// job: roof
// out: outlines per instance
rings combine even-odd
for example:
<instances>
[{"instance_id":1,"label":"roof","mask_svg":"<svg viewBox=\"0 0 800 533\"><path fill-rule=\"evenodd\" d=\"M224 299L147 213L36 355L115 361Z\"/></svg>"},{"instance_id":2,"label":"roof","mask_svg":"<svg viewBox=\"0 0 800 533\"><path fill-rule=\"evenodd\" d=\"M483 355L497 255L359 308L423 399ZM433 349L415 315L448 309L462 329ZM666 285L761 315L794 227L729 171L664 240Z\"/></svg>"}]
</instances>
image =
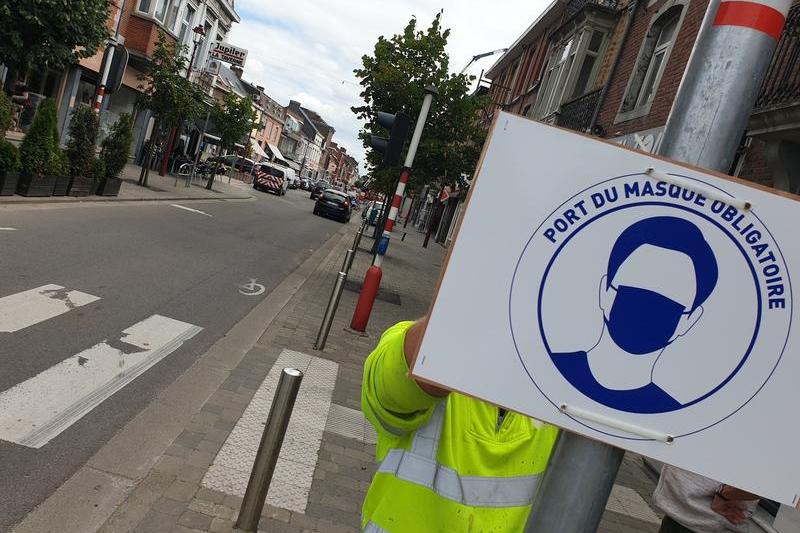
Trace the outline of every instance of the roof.
<instances>
[{"instance_id":1,"label":"roof","mask_svg":"<svg viewBox=\"0 0 800 533\"><path fill-rule=\"evenodd\" d=\"M223 64L220 64L220 68L218 76L224 86L242 96L250 94L250 89L248 88L248 84L244 83L231 69Z\"/></svg>"},{"instance_id":2,"label":"roof","mask_svg":"<svg viewBox=\"0 0 800 533\"><path fill-rule=\"evenodd\" d=\"M522 54L523 48L534 41L556 21L560 18L566 7L566 0L553 0L530 26L520 35L503 55L486 71L485 76L490 79L493 79Z\"/></svg>"},{"instance_id":3,"label":"roof","mask_svg":"<svg viewBox=\"0 0 800 533\"><path fill-rule=\"evenodd\" d=\"M327 123L318 113L310 109L301 106L300 108L309 118L320 133L327 138L329 132L335 132L335 128Z\"/></svg>"}]
</instances>

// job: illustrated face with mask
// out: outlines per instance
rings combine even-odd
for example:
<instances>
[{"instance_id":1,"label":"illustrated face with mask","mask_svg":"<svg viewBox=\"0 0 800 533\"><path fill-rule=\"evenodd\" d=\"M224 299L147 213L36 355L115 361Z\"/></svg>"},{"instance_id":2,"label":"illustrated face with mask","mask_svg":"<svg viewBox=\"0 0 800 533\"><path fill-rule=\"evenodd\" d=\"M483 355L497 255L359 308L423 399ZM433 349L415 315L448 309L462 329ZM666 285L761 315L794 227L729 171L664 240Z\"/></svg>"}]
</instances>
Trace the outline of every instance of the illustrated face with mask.
<instances>
[{"instance_id":1,"label":"illustrated face with mask","mask_svg":"<svg viewBox=\"0 0 800 533\"><path fill-rule=\"evenodd\" d=\"M695 269L690 256L678 251L645 244L639 247L624 260L611 280L603 275L600 285L600 306L603 311L605 325L611 338L617 346L627 353L638 355L648 354L661 350L692 328L702 316L703 306L693 306L697 291Z\"/></svg>"},{"instance_id":2,"label":"illustrated face with mask","mask_svg":"<svg viewBox=\"0 0 800 533\"><path fill-rule=\"evenodd\" d=\"M680 408L682 403L653 381L653 369L663 350L691 329L703 315L703 304L716 286L718 274L716 259L711 248L698 227L686 220L675 217L662 216L640 220L622 231L611 250L607 266L607 274L601 277L599 287L599 304L603 320L603 331L598 343L584 351L550 354L553 362L564 377L585 395L604 405L629 412L646 413L666 412Z\"/></svg>"}]
</instances>

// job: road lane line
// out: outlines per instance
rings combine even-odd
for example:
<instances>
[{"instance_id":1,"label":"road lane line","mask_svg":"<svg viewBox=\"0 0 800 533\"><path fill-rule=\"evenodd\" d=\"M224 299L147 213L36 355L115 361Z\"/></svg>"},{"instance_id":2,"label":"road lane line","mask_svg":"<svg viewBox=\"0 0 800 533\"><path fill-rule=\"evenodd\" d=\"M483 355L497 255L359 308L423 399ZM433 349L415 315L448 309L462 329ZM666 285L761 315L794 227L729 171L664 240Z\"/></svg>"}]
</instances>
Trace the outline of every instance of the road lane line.
<instances>
[{"instance_id":1,"label":"road lane line","mask_svg":"<svg viewBox=\"0 0 800 533\"><path fill-rule=\"evenodd\" d=\"M159 315L154 315L123 331L120 340L124 350L110 345L108 340L70 357L35 376L0 393L0 439L33 448L39 448L61 433L105 400L177 349L186 341L201 331L200 327Z\"/></svg>"},{"instance_id":2,"label":"road lane line","mask_svg":"<svg viewBox=\"0 0 800 533\"><path fill-rule=\"evenodd\" d=\"M0 227L0 231L16 231L16 228L10 227Z\"/></svg>"},{"instance_id":3,"label":"road lane line","mask_svg":"<svg viewBox=\"0 0 800 533\"><path fill-rule=\"evenodd\" d=\"M338 373L338 364L332 361L289 350L283 350L217 455L202 482L203 486L232 495L243 496L248 482L251 467L254 461L281 371L286 367L298 368L305 373L275 469L274 476L266 501L270 505L302 513L306 511L313 476L331 405L331 400Z\"/></svg>"},{"instance_id":4,"label":"road lane line","mask_svg":"<svg viewBox=\"0 0 800 533\"><path fill-rule=\"evenodd\" d=\"M202 211L177 204L169 204L173 207L199 214L209 217L213 217L213 215L207 213Z\"/></svg>"},{"instance_id":5,"label":"road lane line","mask_svg":"<svg viewBox=\"0 0 800 533\"><path fill-rule=\"evenodd\" d=\"M0 298L0 332L14 332L65 313L72 309L86 305L100 299L99 297L53 284L43 286Z\"/></svg>"}]
</instances>

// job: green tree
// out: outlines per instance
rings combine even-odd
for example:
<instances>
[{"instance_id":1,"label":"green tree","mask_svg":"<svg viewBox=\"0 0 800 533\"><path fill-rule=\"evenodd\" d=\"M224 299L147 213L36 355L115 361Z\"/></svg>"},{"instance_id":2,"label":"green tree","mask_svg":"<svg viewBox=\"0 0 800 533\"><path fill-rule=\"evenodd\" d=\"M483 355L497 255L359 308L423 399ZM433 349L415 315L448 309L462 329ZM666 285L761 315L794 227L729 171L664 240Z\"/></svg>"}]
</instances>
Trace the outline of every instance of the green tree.
<instances>
[{"instance_id":1,"label":"green tree","mask_svg":"<svg viewBox=\"0 0 800 533\"><path fill-rule=\"evenodd\" d=\"M441 27L442 12L438 12L428 29L418 30L416 18L412 18L401 33L388 38L379 37L372 55L362 56L363 67L353 71L363 87L361 94L364 105L351 108L358 118L366 122L359 135L367 149L367 162L375 179L370 188L391 193L400 168L383 168L382 155L369 148L369 134L387 135L376 120L378 110L393 113L401 111L412 117L412 127L419 113L426 86L433 85L439 93L432 105L415 159L410 188L415 189L432 182L456 183L462 174L472 174L486 136L477 119L478 113L487 103L485 98L469 95L469 84L475 77L449 73L449 57L445 49L450 31Z\"/></svg>"},{"instance_id":2,"label":"green tree","mask_svg":"<svg viewBox=\"0 0 800 533\"><path fill-rule=\"evenodd\" d=\"M46 65L51 68L59 68L83 58L94 55L108 35L106 24L110 5L110 0L0 0L0 62L10 68L5 84L10 90L18 75L33 66Z\"/></svg>"},{"instance_id":3,"label":"green tree","mask_svg":"<svg viewBox=\"0 0 800 533\"><path fill-rule=\"evenodd\" d=\"M58 148L57 137L57 116L55 100L48 98L40 103L32 124L23 141L20 148L20 159L23 171L28 174L35 176L42 176L48 172L54 152Z\"/></svg>"},{"instance_id":4,"label":"green tree","mask_svg":"<svg viewBox=\"0 0 800 533\"><path fill-rule=\"evenodd\" d=\"M188 66L185 45L177 50L175 44L171 43L163 32L159 32L150 67L147 71L139 76L139 88L140 92L137 96L137 108L151 110L156 118L156 125L153 137L157 142L151 144L142 166L148 168L153 147L163 141L164 135L172 128L177 128L183 120L191 121L201 113L204 107L202 89L184 77L183 72ZM146 185L148 172L144 171L140 179L140 185Z\"/></svg>"},{"instance_id":5,"label":"green tree","mask_svg":"<svg viewBox=\"0 0 800 533\"><path fill-rule=\"evenodd\" d=\"M70 177L87 177L91 172L92 162L95 158L96 142L99 127L97 114L88 105L78 105L73 112L69 126L69 139L67 143L67 154L70 164Z\"/></svg>"},{"instance_id":6,"label":"green tree","mask_svg":"<svg viewBox=\"0 0 800 533\"><path fill-rule=\"evenodd\" d=\"M216 133L220 136L220 147L226 151L233 148L236 143L242 142L244 138L252 129L257 116L256 112L253 108L251 98L241 97L230 91L225 96L222 104L216 103L211 112L211 117L216 127ZM215 176L219 167L218 161L213 174L209 179L206 188L211 190Z\"/></svg>"},{"instance_id":7,"label":"green tree","mask_svg":"<svg viewBox=\"0 0 800 533\"><path fill-rule=\"evenodd\" d=\"M133 123L131 114L123 113L112 127L111 132L102 142L101 158L105 165L105 170L106 174L104 178L116 178L121 172L127 162L131 144L133 140Z\"/></svg>"}]
</instances>

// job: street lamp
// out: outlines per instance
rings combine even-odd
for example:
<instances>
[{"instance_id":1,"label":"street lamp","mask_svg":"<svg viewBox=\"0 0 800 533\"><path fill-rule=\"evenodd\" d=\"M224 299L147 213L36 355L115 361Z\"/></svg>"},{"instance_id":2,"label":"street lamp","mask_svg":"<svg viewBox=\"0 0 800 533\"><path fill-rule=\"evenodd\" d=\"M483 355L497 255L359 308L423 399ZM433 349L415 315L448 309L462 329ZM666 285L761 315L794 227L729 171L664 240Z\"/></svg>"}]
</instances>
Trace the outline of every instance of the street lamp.
<instances>
[{"instance_id":1,"label":"street lamp","mask_svg":"<svg viewBox=\"0 0 800 533\"><path fill-rule=\"evenodd\" d=\"M188 64L186 79L190 79L197 49L198 45L206 34L205 27L201 24L199 24L192 29L193 34L193 48L189 65Z\"/></svg>"},{"instance_id":2,"label":"street lamp","mask_svg":"<svg viewBox=\"0 0 800 533\"><path fill-rule=\"evenodd\" d=\"M506 52L509 48L501 48L496 50L479 54L473 56L467 64L460 72L459 74L464 74L468 67L472 65L476 61L481 59L487 57L500 53Z\"/></svg>"}]
</instances>

